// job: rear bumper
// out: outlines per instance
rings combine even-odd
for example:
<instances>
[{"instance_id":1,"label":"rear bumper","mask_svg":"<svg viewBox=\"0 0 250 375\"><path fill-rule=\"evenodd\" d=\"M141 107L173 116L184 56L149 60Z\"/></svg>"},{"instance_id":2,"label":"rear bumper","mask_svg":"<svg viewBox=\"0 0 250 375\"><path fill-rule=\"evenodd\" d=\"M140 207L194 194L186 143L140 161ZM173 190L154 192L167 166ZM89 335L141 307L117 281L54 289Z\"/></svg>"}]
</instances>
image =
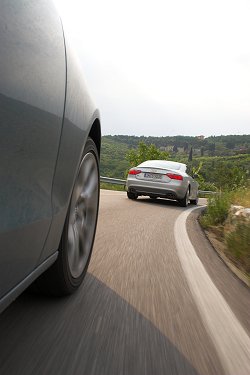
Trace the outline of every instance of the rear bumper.
<instances>
[{"instance_id":1,"label":"rear bumper","mask_svg":"<svg viewBox=\"0 0 250 375\"><path fill-rule=\"evenodd\" d=\"M170 190L165 190L154 188L144 188L134 187L132 186L128 188L127 191L137 194L139 197L140 195L158 197L172 199L177 200L178 198L175 192L174 192Z\"/></svg>"},{"instance_id":2,"label":"rear bumper","mask_svg":"<svg viewBox=\"0 0 250 375\"><path fill-rule=\"evenodd\" d=\"M186 193L187 187L178 185L166 186L162 184L142 184L138 181L129 181L128 179L126 188L128 192L131 192L136 194L139 196L149 196L158 197L176 200L181 199L183 199Z\"/></svg>"}]
</instances>

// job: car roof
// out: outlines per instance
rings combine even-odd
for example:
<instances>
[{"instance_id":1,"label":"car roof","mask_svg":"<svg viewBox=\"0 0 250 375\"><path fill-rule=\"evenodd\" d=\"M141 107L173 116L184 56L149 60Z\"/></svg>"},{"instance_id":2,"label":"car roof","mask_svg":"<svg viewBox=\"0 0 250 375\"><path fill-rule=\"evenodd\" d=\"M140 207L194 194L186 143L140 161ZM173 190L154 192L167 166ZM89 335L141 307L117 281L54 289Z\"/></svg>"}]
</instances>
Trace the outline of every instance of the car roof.
<instances>
[{"instance_id":1,"label":"car roof","mask_svg":"<svg viewBox=\"0 0 250 375\"><path fill-rule=\"evenodd\" d=\"M157 168L172 169L178 171L186 172L186 164L172 161L164 160L148 160L138 165L138 167L148 167Z\"/></svg>"}]
</instances>

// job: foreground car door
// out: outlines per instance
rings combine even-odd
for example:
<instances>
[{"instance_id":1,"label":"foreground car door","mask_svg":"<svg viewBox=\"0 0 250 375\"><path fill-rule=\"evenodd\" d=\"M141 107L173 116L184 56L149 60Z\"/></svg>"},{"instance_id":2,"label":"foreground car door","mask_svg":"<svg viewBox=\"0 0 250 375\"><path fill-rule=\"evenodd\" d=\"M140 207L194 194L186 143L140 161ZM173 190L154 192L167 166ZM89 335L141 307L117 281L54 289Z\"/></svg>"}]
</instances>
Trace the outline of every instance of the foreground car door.
<instances>
[{"instance_id":1,"label":"foreground car door","mask_svg":"<svg viewBox=\"0 0 250 375\"><path fill-rule=\"evenodd\" d=\"M51 2L46 0L13 1L5 0L0 0L1 9L0 18L0 154L0 298L5 294L33 270L39 258L47 236L52 218L51 197L52 185L60 139L64 106L66 73L65 62L65 52L62 28L60 20Z\"/></svg>"}]
</instances>

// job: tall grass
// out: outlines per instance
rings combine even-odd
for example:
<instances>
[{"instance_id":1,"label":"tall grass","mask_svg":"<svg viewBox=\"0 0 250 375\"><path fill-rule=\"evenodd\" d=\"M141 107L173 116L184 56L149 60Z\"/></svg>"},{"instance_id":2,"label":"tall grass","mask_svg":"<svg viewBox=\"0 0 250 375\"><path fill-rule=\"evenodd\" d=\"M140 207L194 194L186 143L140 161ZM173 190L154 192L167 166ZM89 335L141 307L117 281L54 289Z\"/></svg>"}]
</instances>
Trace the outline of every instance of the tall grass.
<instances>
[{"instance_id":1,"label":"tall grass","mask_svg":"<svg viewBox=\"0 0 250 375\"><path fill-rule=\"evenodd\" d=\"M250 221L240 222L236 225L236 227L234 231L226 235L227 255L231 258L235 259L241 266L244 270L250 274Z\"/></svg>"},{"instance_id":2,"label":"tall grass","mask_svg":"<svg viewBox=\"0 0 250 375\"><path fill-rule=\"evenodd\" d=\"M235 191L232 193L231 202L231 203L235 205L241 205L241 206L250 208L250 188L242 188Z\"/></svg>"},{"instance_id":3,"label":"tall grass","mask_svg":"<svg viewBox=\"0 0 250 375\"><path fill-rule=\"evenodd\" d=\"M207 229L217 226L220 226L220 233L225 245L225 254L239 267L250 275L250 220L241 218L238 218L236 224L232 225L231 219L226 222L228 216L230 207L232 204L250 208L250 189L244 188L237 189L239 190L220 194L210 197L208 200L207 210L200 220L202 226Z\"/></svg>"},{"instance_id":4,"label":"tall grass","mask_svg":"<svg viewBox=\"0 0 250 375\"><path fill-rule=\"evenodd\" d=\"M218 225L219 224L223 224L227 218L229 210L231 204L230 199L230 193L225 193L221 194L217 194L209 197L206 212L201 218L201 224L206 228L210 226Z\"/></svg>"},{"instance_id":5,"label":"tall grass","mask_svg":"<svg viewBox=\"0 0 250 375\"><path fill-rule=\"evenodd\" d=\"M101 182L100 184L100 188L102 189L109 190L124 191L125 191L125 190L124 186L120 185L113 184L107 183L105 183Z\"/></svg>"}]
</instances>

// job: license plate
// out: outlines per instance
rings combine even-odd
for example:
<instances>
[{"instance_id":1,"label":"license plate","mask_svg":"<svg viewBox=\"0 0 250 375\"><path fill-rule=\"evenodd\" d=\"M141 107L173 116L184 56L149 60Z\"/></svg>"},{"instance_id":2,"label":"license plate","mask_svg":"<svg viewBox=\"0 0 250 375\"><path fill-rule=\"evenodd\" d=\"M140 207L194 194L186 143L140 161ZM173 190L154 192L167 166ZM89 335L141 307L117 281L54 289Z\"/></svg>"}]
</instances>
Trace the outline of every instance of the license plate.
<instances>
[{"instance_id":1,"label":"license plate","mask_svg":"<svg viewBox=\"0 0 250 375\"><path fill-rule=\"evenodd\" d=\"M149 173L144 173L144 177L147 178L152 179L156 179L158 180L162 178L162 175L161 174Z\"/></svg>"}]
</instances>

